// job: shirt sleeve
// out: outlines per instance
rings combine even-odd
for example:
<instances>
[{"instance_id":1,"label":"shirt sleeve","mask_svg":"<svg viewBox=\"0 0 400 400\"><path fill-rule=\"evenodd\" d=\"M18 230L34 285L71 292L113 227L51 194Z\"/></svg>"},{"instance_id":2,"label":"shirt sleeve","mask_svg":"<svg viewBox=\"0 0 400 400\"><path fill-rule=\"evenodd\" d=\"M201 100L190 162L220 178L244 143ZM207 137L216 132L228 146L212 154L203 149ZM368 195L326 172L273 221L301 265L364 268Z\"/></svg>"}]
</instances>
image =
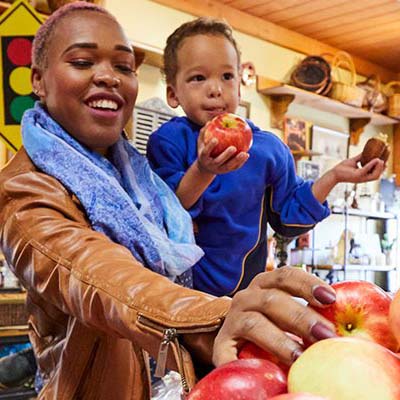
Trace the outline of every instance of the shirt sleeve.
<instances>
[{"instance_id":1,"label":"shirt sleeve","mask_svg":"<svg viewBox=\"0 0 400 400\"><path fill-rule=\"evenodd\" d=\"M268 202L269 214L270 216L269 221L273 229L279 233L286 236L296 236L310 229L317 223L329 216L330 212L327 201L322 204L315 198L312 192L313 181L305 181L296 174L294 162L293 158L287 146L281 143L279 166L271 185L267 188L266 195L269 197Z\"/></svg>"},{"instance_id":2,"label":"shirt sleeve","mask_svg":"<svg viewBox=\"0 0 400 400\"><path fill-rule=\"evenodd\" d=\"M162 126L150 136L147 146L147 157L152 168L168 185L175 193L181 180L190 166L197 159L197 133L184 123L173 120ZM198 200L188 211L192 218L196 218L202 211L203 207L203 195Z\"/></svg>"}]
</instances>

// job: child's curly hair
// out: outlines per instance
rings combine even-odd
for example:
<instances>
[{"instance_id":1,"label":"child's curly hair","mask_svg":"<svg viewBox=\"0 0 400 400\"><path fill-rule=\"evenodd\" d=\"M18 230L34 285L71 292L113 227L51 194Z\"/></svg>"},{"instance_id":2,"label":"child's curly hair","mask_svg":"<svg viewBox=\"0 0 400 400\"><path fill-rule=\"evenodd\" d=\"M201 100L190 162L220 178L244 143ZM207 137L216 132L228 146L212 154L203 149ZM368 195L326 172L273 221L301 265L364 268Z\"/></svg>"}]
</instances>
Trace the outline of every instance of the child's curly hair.
<instances>
[{"instance_id":1,"label":"child's curly hair","mask_svg":"<svg viewBox=\"0 0 400 400\"><path fill-rule=\"evenodd\" d=\"M237 44L233 36L231 27L223 20L207 17L202 17L183 24L174 31L167 39L166 46L164 50L164 74L167 84L174 84L178 70L177 53L185 39L192 36L201 35L207 35L222 36L226 38L234 47L238 57L238 67L240 67L240 52Z\"/></svg>"},{"instance_id":2,"label":"child's curly hair","mask_svg":"<svg viewBox=\"0 0 400 400\"><path fill-rule=\"evenodd\" d=\"M50 16L39 28L34 38L32 45L32 64L42 69L47 67L48 58L47 60L49 44L50 42L56 27L63 18L73 12L87 10L104 14L116 21L115 17L103 8L97 5L83 1L76 1L78 2L69 3L61 7Z\"/></svg>"}]
</instances>

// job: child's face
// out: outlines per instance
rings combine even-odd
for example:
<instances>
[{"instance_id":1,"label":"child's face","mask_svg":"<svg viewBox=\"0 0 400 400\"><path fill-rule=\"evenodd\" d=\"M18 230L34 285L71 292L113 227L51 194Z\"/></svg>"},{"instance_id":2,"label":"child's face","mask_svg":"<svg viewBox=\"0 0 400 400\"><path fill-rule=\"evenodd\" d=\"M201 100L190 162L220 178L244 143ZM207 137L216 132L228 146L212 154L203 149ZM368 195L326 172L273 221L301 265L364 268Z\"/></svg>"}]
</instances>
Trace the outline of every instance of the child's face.
<instances>
[{"instance_id":1,"label":"child's face","mask_svg":"<svg viewBox=\"0 0 400 400\"><path fill-rule=\"evenodd\" d=\"M170 106L175 108L180 105L189 119L202 126L216 115L225 112L235 113L240 97L240 82L238 60L238 56L234 47L224 36L206 35L196 35L185 39L177 54L178 67L175 84L167 86L167 99Z\"/></svg>"}]
</instances>

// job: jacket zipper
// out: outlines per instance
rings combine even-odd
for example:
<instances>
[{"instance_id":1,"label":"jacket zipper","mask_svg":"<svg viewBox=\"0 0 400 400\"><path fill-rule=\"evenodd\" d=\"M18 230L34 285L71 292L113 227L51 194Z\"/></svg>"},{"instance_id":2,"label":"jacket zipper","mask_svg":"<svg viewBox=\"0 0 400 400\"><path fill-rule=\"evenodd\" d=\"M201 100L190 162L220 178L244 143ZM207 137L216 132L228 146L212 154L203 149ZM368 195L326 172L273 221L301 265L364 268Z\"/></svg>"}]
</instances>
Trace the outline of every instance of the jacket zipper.
<instances>
[{"instance_id":1,"label":"jacket zipper","mask_svg":"<svg viewBox=\"0 0 400 400\"><path fill-rule=\"evenodd\" d=\"M165 374L168 353L171 342L175 343L179 359L177 364L180 370L181 382L185 394L189 393L190 389L188 385L184 370L182 353L180 348L179 339L179 334L198 333L205 333L215 331L222 321L219 320L212 326L193 328L168 328L149 319L139 314L138 317L138 322L146 326L154 329L162 335L162 340L159 349L156 364L155 377L163 377Z\"/></svg>"}]
</instances>

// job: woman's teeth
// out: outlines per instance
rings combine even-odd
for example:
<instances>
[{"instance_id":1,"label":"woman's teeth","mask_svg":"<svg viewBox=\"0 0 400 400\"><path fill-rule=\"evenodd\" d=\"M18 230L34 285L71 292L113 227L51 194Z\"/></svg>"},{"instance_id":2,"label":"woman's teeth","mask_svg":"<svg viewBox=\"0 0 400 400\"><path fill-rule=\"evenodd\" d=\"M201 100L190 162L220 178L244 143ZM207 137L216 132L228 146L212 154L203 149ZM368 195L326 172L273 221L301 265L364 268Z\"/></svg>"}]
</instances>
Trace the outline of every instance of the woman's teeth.
<instances>
[{"instance_id":1,"label":"woman's teeth","mask_svg":"<svg viewBox=\"0 0 400 400\"><path fill-rule=\"evenodd\" d=\"M117 110L118 109L118 105L115 101L103 99L101 100L97 100L91 101L88 103L89 107L96 108L109 109L113 110Z\"/></svg>"}]
</instances>

